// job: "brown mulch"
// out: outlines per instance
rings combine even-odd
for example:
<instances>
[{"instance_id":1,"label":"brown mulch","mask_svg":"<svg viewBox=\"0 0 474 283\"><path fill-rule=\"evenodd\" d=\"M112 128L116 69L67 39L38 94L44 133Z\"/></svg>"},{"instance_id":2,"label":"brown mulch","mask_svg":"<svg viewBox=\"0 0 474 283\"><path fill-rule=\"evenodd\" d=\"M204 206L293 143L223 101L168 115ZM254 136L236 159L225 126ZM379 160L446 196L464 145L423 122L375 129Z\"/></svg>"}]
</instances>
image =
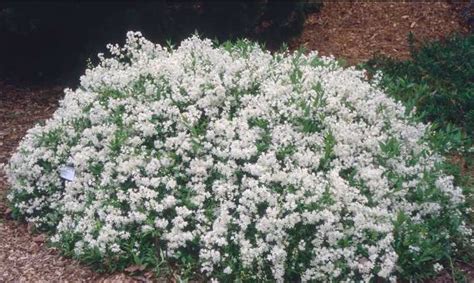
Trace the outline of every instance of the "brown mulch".
<instances>
[{"instance_id":1,"label":"brown mulch","mask_svg":"<svg viewBox=\"0 0 474 283\"><path fill-rule=\"evenodd\" d=\"M310 15L301 36L290 43L292 48L302 45L311 50L318 50L323 55L333 55L346 59L352 63L364 61L379 53L406 60L409 56L407 33L412 30L417 40L426 40L441 39L455 32L464 33L467 29L461 23L457 15L461 4L450 4L443 2L407 3L397 2L389 3L345 2L326 2L321 12ZM150 277L133 277L125 273L107 274L99 274L73 260L60 256L57 250L48 247L43 236L31 233L27 225L10 220L5 202L5 195L8 188L5 177L0 169L0 282L22 281L29 282L56 282L60 281L85 282L141 282L148 281ZM20 88L0 82L0 164L6 162L28 129L39 121L49 118L58 106L58 100L63 96L62 87L42 87ZM446 273L436 282L452 282L450 275Z\"/></svg>"},{"instance_id":2,"label":"brown mulch","mask_svg":"<svg viewBox=\"0 0 474 283\"><path fill-rule=\"evenodd\" d=\"M454 33L465 33L469 30L463 23L459 16L459 12L462 7L468 4L468 2L451 3L440 1L412 2L387 2L327 1L320 12L308 16L301 36L293 40L290 44L292 50L302 46L310 50L318 50L323 56L333 55L337 58L343 58L352 64L361 62L371 58L378 53L400 59L408 59L410 55L407 40L409 32L413 33L416 41L428 41L442 39Z\"/></svg>"},{"instance_id":3,"label":"brown mulch","mask_svg":"<svg viewBox=\"0 0 474 283\"><path fill-rule=\"evenodd\" d=\"M51 87L19 88L0 81L0 164L6 163L11 154L15 149L21 139L25 134L28 129L38 122L46 119L52 115L58 105L58 101L62 96L62 88L58 87ZM0 169L0 217L6 209L5 201L5 194L7 186L5 177Z\"/></svg>"}]
</instances>

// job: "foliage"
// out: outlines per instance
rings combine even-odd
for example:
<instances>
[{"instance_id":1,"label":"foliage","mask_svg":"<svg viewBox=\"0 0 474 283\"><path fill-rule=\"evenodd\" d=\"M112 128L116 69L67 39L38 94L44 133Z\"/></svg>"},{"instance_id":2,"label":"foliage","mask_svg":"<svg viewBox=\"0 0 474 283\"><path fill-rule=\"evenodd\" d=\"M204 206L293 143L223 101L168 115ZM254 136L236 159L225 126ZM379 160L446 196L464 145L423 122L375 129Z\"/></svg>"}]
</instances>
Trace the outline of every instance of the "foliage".
<instances>
[{"instance_id":1,"label":"foliage","mask_svg":"<svg viewBox=\"0 0 474 283\"><path fill-rule=\"evenodd\" d=\"M136 265L157 269L167 265L175 267L185 279L199 273L210 279L222 281L352 281L382 278L394 280L395 276L419 278L439 271L459 248L471 245L472 232L465 224L466 206L464 193L444 171L444 160L430 148L428 127L405 113L405 108L364 79L365 73L352 68L344 69L331 58L318 57L316 53L271 53L248 41L228 42L216 47L210 41L192 37L182 42L178 48L165 48L143 39L140 33L129 32L125 46L108 45L113 57L100 56L101 62L87 71L78 90L68 90L53 118L29 131L8 164L7 175L12 187L9 197L14 215L51 234L51 241L66 253L103 269L114 270ZM72 181L61 179L60 170L73 165L76 176Z\"/></svg>"},{"instance_id":2,"label":"foliage","mask_svg":"<svg viewBox=\"0 0 474 283\"><path fill-rule=\"evenodd\" d=\"M443 42L434 42L426 44L419 49L412 48L412 60L404 61L398 61L384 57L377 57L367 63L366 67L373 74L380 69L383 74L381 85L391 96L403 102L409 111L415 107L418 115L425 122L433 122L442 135L453 138L444 141L445 150L460 149L471 146L474 135L474 35L469 35L465 37L455 36Z\"/></svg>"},{"instance_id":3,"label":"foliage","mask_svg":"<svg viewBox=\"0 0 474 283\"><path fill-rule=\"evenodd\" d=\"M474 149L473 145L474 131L474 35L454 36L444 41L438 41L425 44L418 49L413 48L414 35L409 35L409 43L412 47L412 59L407 61L399 61L382 56L378 56L363 65L391 97L402 102L407 108L407 112L414 110L416 119L432 124L427 140L433 149L448 156L460 156L467 170L474 168ZM472 247L464 247L457 253L451 253L452 246L444 246L437 243L439 235L430 234L432 224L419 231L420 235L426 234L422 241L429 247L417 256L401 264L408 277L413 279L433 275L432 270L426 267L418 269L421 265L417 261L429 261L442 255L451 254L447 265L455 274L454 258L471 261L474 255ZM474 216L471 211L474 206L473 190L474 186L472 173L468 171L463 175L460 170L460 165L449 163L443 163L444 171L454 176L454 183L464 187L465 195L469 196L468 203L471 207L470 223L474 222Z\"/></svg>"},{"instance_id":4,"label":"foliage","mask_svg":"<svg viewBox=\"0 0 474 283\"><path fill-rule=\"evenodd\" d=\"M472 0L471 0L469 4L465 5L464 10L463 8L460 14L461 18L463 19L465 23L469 28L471 33L474 32L474 1Z\"/></svg>"},{"instance_id":5,"label":"foliage","mask_svg":"<svg viewBox=\"0 0 474 283\"><path fill-rule=\"evenodd\" d=\"M144 34L158 42L163 43L167 40L178 42L197 31L204 36L222 41L244 37L251 37L277 46L301 30L306 12L317 8L322 4L312 1L278 1L277 5L274 0L257 0L253 1L159 1L134 3L123 1L115 4L105 3L66 1L54 3L31 3L27 5L16 3L0 4L0 36L4 39L0 48L0 74L14 76L20 79L64 79L77 78L85 67L86 60L103 51L103 47L108 42L121 42L124 33L131 29L142 30Z\"/></svg>"}]
</instances>

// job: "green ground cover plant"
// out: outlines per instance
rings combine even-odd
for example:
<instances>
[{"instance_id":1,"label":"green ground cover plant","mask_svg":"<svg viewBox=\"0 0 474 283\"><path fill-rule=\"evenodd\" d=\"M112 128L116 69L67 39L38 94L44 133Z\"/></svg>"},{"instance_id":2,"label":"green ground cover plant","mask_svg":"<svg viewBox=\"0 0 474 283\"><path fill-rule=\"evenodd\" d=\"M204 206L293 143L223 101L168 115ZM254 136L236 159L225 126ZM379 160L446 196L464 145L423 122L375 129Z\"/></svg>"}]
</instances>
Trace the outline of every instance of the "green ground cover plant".
<instances>
[{"instance_id":1,"label":"green ground cover plant","mask_svg":"<svg viewBox=\"0 0 474 283\"><path fill-rule=\"evenodd\" d=\"M381 85L389 95L404 103L409 112L416 106L416 112L422 121L432 123L438 131L447 135L446 140L440 140L439 149L446 150L469 151L474 135L474 34L466 36L454 36L446 40L427 43L419 48L413 47L413 35L409 36L408 42L412 47L412 59L405 61L394 60L383 56L378 56L366 63L364 67L373 75L378 71L383 71Z\"/></svg>"}]
</instances>

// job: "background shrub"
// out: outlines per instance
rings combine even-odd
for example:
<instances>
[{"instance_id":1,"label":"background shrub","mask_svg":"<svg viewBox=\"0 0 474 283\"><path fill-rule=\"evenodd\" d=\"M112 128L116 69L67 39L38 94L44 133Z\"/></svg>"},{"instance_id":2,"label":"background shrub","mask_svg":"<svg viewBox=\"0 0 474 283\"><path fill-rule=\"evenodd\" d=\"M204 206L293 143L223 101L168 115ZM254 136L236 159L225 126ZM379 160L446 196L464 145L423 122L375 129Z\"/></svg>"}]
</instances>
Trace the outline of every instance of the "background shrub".
<instances>
[{"instance_id":1,"label":"background shrub","mask_svg":"<svg viewBox=\"0 0 474 283\"><path fill-rule=\"evenodd\" d=\"M77 78L86 67L86 60L101 51L107 42L122 42L123 36L128 30L141 30L143 34L157 42L163 43L167 40L179 42L196 31L205 36L223 41L243 37L257 38L262 42L266 42L275 47L301 30L306 12L319 8L321 4L314 1L286 1L259 0L246 2L228 1L155 1L151 3L144 2L96 3L81 3L74 1L69 1L46 4L37 3L21 4L3 4L0 8L0 35L3 40L0 49L0 75L29 80Z\"/></svg>"}]
</instances>

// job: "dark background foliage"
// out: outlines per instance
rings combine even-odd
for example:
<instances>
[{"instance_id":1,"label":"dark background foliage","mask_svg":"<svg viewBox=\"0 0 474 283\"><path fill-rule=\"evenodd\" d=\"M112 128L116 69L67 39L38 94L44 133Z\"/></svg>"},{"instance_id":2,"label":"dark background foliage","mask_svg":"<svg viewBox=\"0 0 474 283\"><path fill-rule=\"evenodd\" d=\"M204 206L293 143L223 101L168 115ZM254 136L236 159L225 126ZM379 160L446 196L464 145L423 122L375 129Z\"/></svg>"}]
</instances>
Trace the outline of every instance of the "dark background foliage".
<instances>
[{"instance_id":1,"label":"dark background foliage","mask_svg":"<svg viewBox=\"0 0 474 283\"><path fill-rule=\"evenodd\" d=\"M265 43L271 48L276 48L291 37L298 34L302 27L306 13L317 9L322 5L316 1L291 1L257 0L244 2L230 1L162 1L149 2L89 2L69 1L46 3L32 3L16 2L0 4L0 35L2 39L0 46L0 76L20 81L39 82L71 81L78 78L85 68L87 59L95 60L97 52L104 52L106 43L123 43L128 30L140 31L150 40L164 44L167 40L176 43L196 32L203 36L222 41L246 37Z\"/></svg>"}]
</instances>

